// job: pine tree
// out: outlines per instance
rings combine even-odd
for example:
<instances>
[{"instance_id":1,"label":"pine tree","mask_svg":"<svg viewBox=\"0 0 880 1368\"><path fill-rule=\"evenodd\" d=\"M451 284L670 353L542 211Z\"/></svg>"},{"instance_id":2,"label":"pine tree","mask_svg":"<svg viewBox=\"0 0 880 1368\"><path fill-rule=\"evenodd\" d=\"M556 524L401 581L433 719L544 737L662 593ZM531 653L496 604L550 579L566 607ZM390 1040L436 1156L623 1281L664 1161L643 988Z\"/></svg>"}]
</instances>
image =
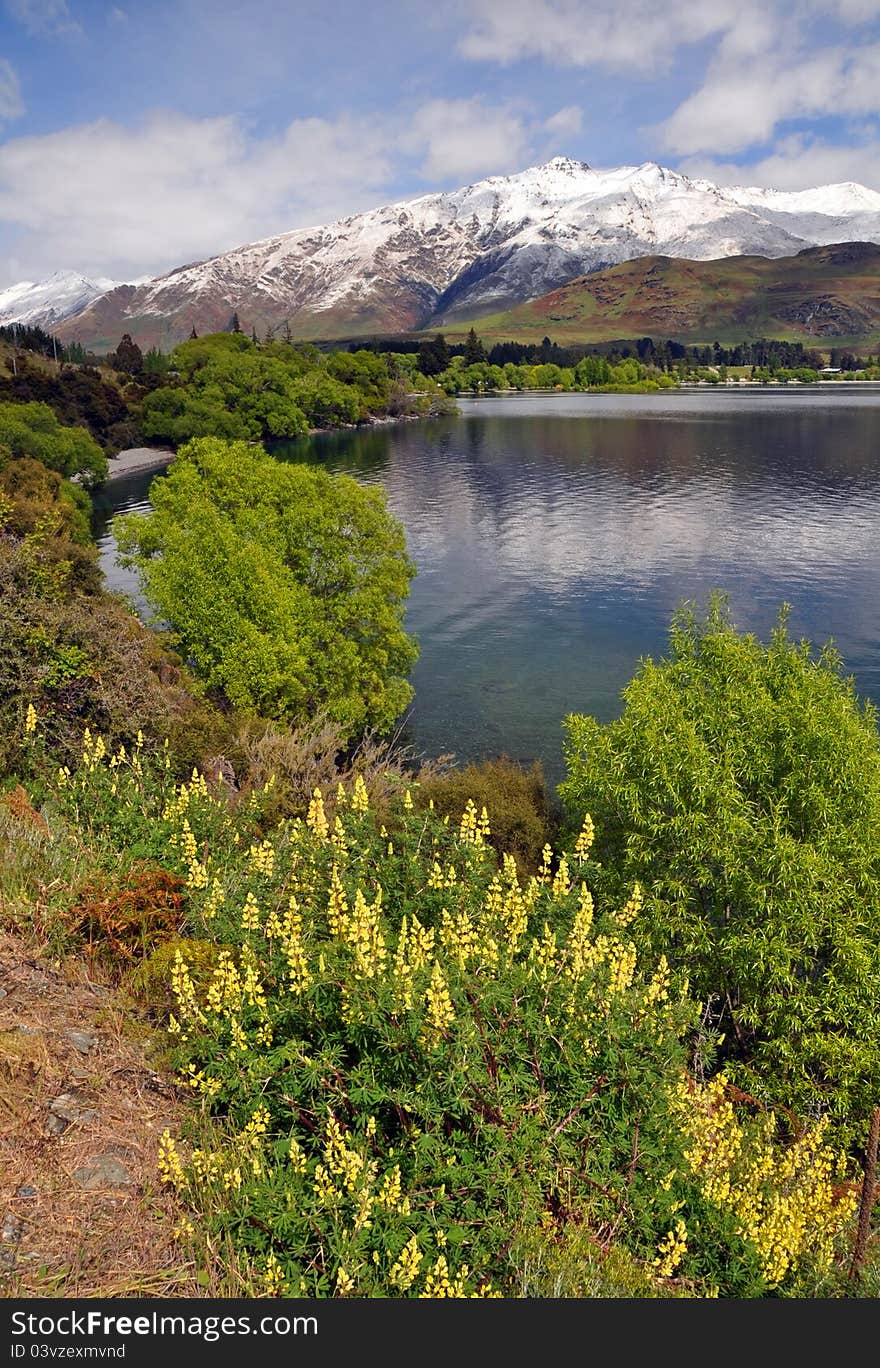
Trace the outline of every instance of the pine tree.
<instances>
[{"instance_id":1,"label":"pine tree","mask_svg":"<svg viewBox=\"0 0 880 1368\"><path fill-rule=\"evenodd\" d=\"M486 354L482 342L476 333L472 326L467 336L465 347L465 365L477 364L486 361Z\"/></svg>"},{"instance_id":2,"label":"pine tree","mask_svg":"<svg viewBox=\"0 0 880 1368\"><path fill-rule=\"evenodd\" d=\"M242 331L237 311L234 311L228 329L232 333L240 333Z\"/></svg>"},{"instance_id":3,"label":"pine tree","mask_svg":"<svg viewBox=\"0 0 880 1368\"><path fill-rule=\"evenodd\" d=\"M122 338L115 352L110 358L111 362L116 370L137 376L143 372L143 355L138 345L134 343L130 335L126 333Z\"/></svg>"},{"instance_id":4,"label":"pine tree","mask_svg":"<svg viewBox=\"0 0 880 1368\"><path fill-rule=\"evenodd\" d=\"M439 333L431 340L425 340L420 345L418 367L421 373L427 376L433 376L439 374L447 368L449 363L449 349L443 334Z\"/></svg>"},{"instance_id":5,"label":"pine tree","mask_svg":"<svg viewBox=\"0 0 880 1368\"><path fill-rule=\"evenodd\" d=\"M196 329L194 324L193 324L189 338L191 340L197 340L198 336Z\"/></svg>"}]
</instances>

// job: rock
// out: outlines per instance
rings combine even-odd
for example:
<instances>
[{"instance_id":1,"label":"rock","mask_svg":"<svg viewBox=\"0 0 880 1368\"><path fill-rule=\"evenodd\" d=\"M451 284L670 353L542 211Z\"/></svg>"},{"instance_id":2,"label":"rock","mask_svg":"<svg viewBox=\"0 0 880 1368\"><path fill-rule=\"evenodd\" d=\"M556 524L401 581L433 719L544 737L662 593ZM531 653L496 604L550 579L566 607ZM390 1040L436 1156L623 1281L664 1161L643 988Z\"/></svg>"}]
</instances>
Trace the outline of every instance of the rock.
<instances>
[{"instance_id":1,"label":"rock","mask_svg":"<svg viewBox=\"0 0 880 1368\"><path fill-rule=\"evenodd\" d=\"M107 1152L94 1157L89 1164L75 1170L73 1176L78 1185L86 1190L131 1186L135 1185L135 1180L124 1163L113 1153Z\"/></svg>"},{"instance_id":2,"label":"rock","mask_svg":"<svg viewBox=\"0 0 880 1368\"><path fill-rule=\"evenodd\" d=\"M12 1213L6 1213L0 1226L0 1241L7 1243L19 1243L23 1230L23 1222Z\"/></svg>"},{"instance_id":3,"label":"rock","mask_svg":"<svg viewBox=\"0 0 880 1368\"><path fill-rule=\"evenodd\" d=\"M75 1030L69 1030L64 1032L64 1037L80 1054L87 1055L96 1043L97 1037L91 1033Z\"/></svg>"},{"instance_id":4,"label":"rock","mask_svg":"<svg viewBox=\"0 0 880 1368\"><path fill-rule=\"evenodd\" d=\"M16 1196L21 1199L26 1200L30 1200L36 1198L37 1194L37 1190L34 1186L28 1185L21 1185L16 1191Z\"/></svg>"},{"instance_id":5,"label":"rock","mask_svg":"<svg viewBox=\"0 0 880 1368\"><path fill-rule=\"evenodd\" d=\"M5 998L8 994L8 990L0 988L0 999Z\"/></svg>"},{"instance_id":6,"label":"rock","mask_svg":"<svg viewBox=\"0 0 880 1368\"><path fill-rule=\"evenodd\" d=\"M47 1133L51 1135L60 1135L67 1129L70 1123L58 1116L50 1114L46 1127Z\"/></svg>"},{"instance_id":7,"label":"rock","mask_svg":"<svg viewBox=\"0 0 880 1368\"><path fill-rule=\"evenodd\" d=\"M98 1118L98 1110L91 1106L75 1092L68 1092L60 1095L54 1099L50 1105L50 1113L56 1118L68 1124L89 1124Z\"/></svg>"}]
</instances>

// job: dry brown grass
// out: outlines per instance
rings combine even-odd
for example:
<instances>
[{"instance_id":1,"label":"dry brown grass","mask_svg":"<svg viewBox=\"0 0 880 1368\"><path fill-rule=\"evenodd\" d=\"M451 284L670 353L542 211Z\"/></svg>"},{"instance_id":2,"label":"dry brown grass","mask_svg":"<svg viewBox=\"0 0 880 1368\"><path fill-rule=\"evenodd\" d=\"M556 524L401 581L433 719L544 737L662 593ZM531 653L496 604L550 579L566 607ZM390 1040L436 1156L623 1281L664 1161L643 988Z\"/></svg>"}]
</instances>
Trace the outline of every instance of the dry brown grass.
<instances>
[{"instance_id":1,"label":"dry brown grass","mask_svg":"<svg viewBox=\"0 0 880 1368\"><path fill-rule=\"evenodd\" d=\"M271 778L274 782L274 804L266 820L305 814L315 788L322 788L329 813L333 811L335 788L341 780L348 788L358 774L364 778L373 806L382 809L410 783L437 776L447 770L451 756L423 763L418 767L412 753L395 738L381 739L367 734L353 750L346 751L340 727L321 717L308 724L284 729L262 722L242 726L234 744L241 772L243 793L260 788ZM205 767L212 772L221 762L218 757Z\"/></svg>"},{"instance_id":2,"label":"dry brown grass","mask_svg":"<svg viewBox=\"0 0 880 1368\"><path fill-rule=\"evenodd\" d=\"M184 1108L171 1081L151 1061L148 1042L130 1039L130 1020L108 985L96 982L82 959L53 965L19 935L0 933L0 1095L0 1222L5 1223L6 1238L0 1244L0 1291L1 1295L47 1297L204 1296L213 1286L221 1296L223 1275L213 1269L199 1278L195 1260L173 1240L177 1216L173 1198L161 1189L156 1167L157 1137L166 1126L178 1133ZM130 1181L85 1189L74 1174L93 1165L101 1155L120 1161ZM50 1133L51 1102L70 1093L87 1115L58 1134ZM65 1035L72 1030L95 1036L93 1047L84 1055Z\"/></svg>"}]
</instances>

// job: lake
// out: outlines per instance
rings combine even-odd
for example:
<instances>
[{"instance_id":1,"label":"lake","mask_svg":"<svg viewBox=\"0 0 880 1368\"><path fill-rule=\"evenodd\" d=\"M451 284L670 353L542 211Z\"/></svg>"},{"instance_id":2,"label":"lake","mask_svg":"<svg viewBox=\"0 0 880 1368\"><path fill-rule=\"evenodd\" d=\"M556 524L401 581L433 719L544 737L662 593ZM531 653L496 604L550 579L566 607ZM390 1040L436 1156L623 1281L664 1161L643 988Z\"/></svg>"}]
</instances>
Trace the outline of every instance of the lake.
<instances>
[{"instance_id":1,"label":"lake","mask_svg":"<svg viewBox=\"0 0 880 1368\"><path fill-rule=\"evenodd\" d=\"M703 600L713 587L728 591L736 624L766 637L783 600L792 603L791 629L820 643L832 637L861 693L880 700L880 386L676 390L652 395L526 395L462 399L457 417L340 433L276 448L279 458L308 460L387 489L389 506L402 522L418 573L413 583L405 624L421 643L406 734L419 754L454 753L461 759L502 752L521 760L540 758L553 782L562 777L562 718L571 711L589 712L606 721L621 712L620 692L642 656L663 654L671 613L683 599ZM112 482L97 500L96 529L108 585L138 597L136 577L115 565L114 513L146 506L152 472Z\"/></svg>"}]
</instances>

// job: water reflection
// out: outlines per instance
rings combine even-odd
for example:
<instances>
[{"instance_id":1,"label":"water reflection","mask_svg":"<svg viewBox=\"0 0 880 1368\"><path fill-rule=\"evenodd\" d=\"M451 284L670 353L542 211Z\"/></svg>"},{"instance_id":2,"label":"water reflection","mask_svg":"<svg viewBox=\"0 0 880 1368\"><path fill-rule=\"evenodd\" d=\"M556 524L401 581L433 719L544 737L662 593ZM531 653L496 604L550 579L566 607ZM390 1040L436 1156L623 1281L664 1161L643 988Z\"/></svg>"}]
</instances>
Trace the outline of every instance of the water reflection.
<instances>
[{"instance_id":1,"label":"water reflection","mask_svg":"<svg viewBox=\"0 0 880 1368\"><path fill-rule=\"evenodd\" d=\"M766 634L783 599L794 604L793 628L820 641L833 635L862 691L880 700L880 559L878 553L880 390L840 393L768 392L500 399L464 403L460 417L329 436L275 450L281 458L313 461L387 487L390 506L405 525L410 551L418 566L406 622L422 643L410 729L418 748L433 754L454 749L461 757L503 751L520 758L542 757L555 778L560 774L561 717L574 709L608 718L619 712L619 693L641 655L663 652L670 613L682 598L703 598L712 587L728 589L739 625ZM147 480L124 491L130 503L145 499ZM109 487L114 508L125 502L121 484Z\"/></svg>"}]
</instances>

